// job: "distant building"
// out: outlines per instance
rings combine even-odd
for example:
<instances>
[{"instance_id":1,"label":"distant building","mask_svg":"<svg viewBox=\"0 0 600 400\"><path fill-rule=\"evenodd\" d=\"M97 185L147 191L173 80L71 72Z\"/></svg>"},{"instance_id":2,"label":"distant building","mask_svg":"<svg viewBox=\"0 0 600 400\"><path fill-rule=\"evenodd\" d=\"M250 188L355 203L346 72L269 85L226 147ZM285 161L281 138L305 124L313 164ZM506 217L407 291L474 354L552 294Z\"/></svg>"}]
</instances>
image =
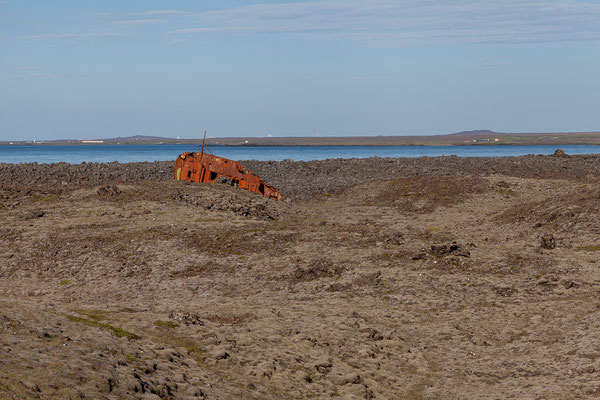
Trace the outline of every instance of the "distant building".
<instances>
[{"instance_id":1,"label":"distant building","mask_svg":"<svg viewBox=\"0 0 600 400\"><path fill-rule=\"evenodd\" d=\"M78 140L78 143L89 144L95 144L104 143L104 140Z\"/></svg>"}]
</instances>

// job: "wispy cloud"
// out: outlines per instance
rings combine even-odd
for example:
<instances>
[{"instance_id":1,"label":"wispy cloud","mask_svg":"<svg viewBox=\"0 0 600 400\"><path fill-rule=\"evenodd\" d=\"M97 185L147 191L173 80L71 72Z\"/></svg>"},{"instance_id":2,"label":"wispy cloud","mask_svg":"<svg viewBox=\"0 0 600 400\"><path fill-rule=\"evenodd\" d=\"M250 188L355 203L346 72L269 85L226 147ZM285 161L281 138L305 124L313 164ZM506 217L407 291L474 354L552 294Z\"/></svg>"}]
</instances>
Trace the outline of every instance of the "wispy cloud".
<instances>
[{"instance_id":1,"label":"wispy cloud","mask_svg":"<svg viewBox=\"0 0 600 400\"><path fill-rule=\"evenodd\" d=\"M21 72L28 72L39 71L40 69L39 67L35 66L21 66L16 69L16 71Z\"/></svg>"},{"instance_id":2,"label":"wispy cloud","mask_svg":"<svg viewBox=\"0 0 600 400\"><path fill-rule=\"evenodd\" d=\"M57 75L45 73L30 73L28 74L17 74L12 76L13 81L14 80L51 80L56 79L60 76Z\"/></svg>"},{"instance_id":3,"label":"wispy cloud","mask_svg":"<svg viewBox=\"0 0 600 400\"><path fill-rule=\"evenodd\" d=\"M165 16L176 15L180 15L189 14L185 11L177 10L153 10L142 13L141 14L141 15L152 16Z\"/></svg>"},{"instance_id":4,"label":"wispy cloud","mask_svg":"<svg viewBox=\"0 0 600 400\"><path fill-rule=\"evenodd\" d=\"M348 39L398 41L411 43L420 42L462 42L477 43L486 42L507 43L585 40L600 40L600 4L596 2L586 2L574 0L406 0L322 0L297 3L260 4L207 12L198 15L198 25L170 31L171 34L193 34L213 32L284 33L313 33L341 36Z\"/></svg>"},{"instance_id":5,"label":"wispy cloud","mask_svg":"<svg viewBox=\"0 0 600 400\"><path fill-rule=\"evenodd\" d=\"M166 22L166 20L157 18L148 18L146 19L133 19L127 20L117 21L118 24L127 25L144 25L157 24Z\"/></svg>"}]
</instances>

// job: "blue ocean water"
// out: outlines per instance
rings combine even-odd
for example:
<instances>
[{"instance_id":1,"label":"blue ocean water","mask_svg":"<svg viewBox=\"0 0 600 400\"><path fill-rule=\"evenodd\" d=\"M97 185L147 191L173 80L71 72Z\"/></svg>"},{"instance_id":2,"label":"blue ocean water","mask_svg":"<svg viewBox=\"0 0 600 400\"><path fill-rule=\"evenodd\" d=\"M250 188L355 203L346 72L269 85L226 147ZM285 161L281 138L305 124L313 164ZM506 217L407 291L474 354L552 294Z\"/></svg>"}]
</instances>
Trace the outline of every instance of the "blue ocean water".
<instances>
[{"instance_id":1,"label":"blue ocean water","mask_svg":"<svg viewBox=\"0 0 600 400\"><path fill-rule=\"evenodd\" d=\"M208 149L212 154L236 160L272 160L277 161L288 159L299 161L321 160L331 158L365 158L374 156L383 157L411 157L453 155L461 157L483 157L516 156L531 154L552 154L557 148L561 148L568 154L600 154L600 145L499 145L481 146L312 146L232 147L212 146ZM28 163L33 162L44 163L67 162L71 163L92 162L117 162L160 161L175 160L178 155L184 152L201 151L198 145L163 144L159 145L0 145L0 163Z\"/></svg>"}]
</instances>

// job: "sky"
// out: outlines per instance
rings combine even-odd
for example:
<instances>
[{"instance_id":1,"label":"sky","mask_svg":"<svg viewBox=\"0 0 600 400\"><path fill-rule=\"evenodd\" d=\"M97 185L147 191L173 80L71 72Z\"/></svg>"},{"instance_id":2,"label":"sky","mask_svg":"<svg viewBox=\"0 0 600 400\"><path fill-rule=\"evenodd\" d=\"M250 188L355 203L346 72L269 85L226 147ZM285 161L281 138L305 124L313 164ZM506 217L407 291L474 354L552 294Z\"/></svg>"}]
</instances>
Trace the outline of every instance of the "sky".
<instances>
[{"instance_id":1,"label":"sky","mask_svg":"<svg viewBox=\"0 0 600 400\"><path fill-rule=\"evenodd\" d=\"M211 137L242 136L276 136L431 135L486 128L501 132L600 131L600 0L277 0L0 0L0 140L86 139L138 135L195 138L207 130Z\"/></svg>"}]
</instances>

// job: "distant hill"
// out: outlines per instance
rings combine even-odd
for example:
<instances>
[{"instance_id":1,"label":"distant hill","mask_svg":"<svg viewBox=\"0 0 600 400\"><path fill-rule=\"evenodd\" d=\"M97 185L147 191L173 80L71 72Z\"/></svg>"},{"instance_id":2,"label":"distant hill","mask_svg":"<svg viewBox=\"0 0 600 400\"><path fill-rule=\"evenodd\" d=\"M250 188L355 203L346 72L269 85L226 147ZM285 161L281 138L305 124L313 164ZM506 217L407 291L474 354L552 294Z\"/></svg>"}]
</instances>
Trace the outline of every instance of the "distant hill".
<instances>
[{"instance_id":1,"label":"distant hill","mask_svg":"<svg viewBox=\"0 0 600 400\"><path fill-rule=\"evenodd\" d=\"M469 131L463 131L450 134L444 136L478 136L482 137L495 136L499 136L506 135L506 133L494 132L496 131L488 130L473 130Z\"/></svg>"},{"instance_id":2,"label":"distant hill","mask_svg":"<svg viewBox=\"0 0 600 400\"><path fill-rule=\"evenodd\" d=\"M114 138L102 139L100 139L106 142L127 142L138 141L143 142L154 141L169 140L173 140L173 138L168 138L155 136L137 135L133 135L135 136L123 137L118 137Z\"/></svg>"},{"instance_id":3,"label":"distant hill","mask_svg":"<svg viewBox=\"0 0 600 400\"><path fill-rule=\"evenodd\" d=\"M481 129L445 134L418 136L327 136L319 137L315 136L293 137L284 136L266 137L228 137L206 138L206 145L213 146L346 146L354 145L369 146L438 145L514 145L531 144L562 145L577 144L600 145L600 131L590 132L565 132L543 133L537 132L515 133L508 133L498 132L486 129ZM166 137L143 135L136 135L125 137L117 137L105 139L96 139L106 144L176 144L201 145L203 141L202 137L193 139L185 138L178 139ZM38 141L0 141L0 145L17 144L35 145L40 144L78 144L78 140L74 139L68 140L60 140Z\"/></svg>"}]
</instances>

